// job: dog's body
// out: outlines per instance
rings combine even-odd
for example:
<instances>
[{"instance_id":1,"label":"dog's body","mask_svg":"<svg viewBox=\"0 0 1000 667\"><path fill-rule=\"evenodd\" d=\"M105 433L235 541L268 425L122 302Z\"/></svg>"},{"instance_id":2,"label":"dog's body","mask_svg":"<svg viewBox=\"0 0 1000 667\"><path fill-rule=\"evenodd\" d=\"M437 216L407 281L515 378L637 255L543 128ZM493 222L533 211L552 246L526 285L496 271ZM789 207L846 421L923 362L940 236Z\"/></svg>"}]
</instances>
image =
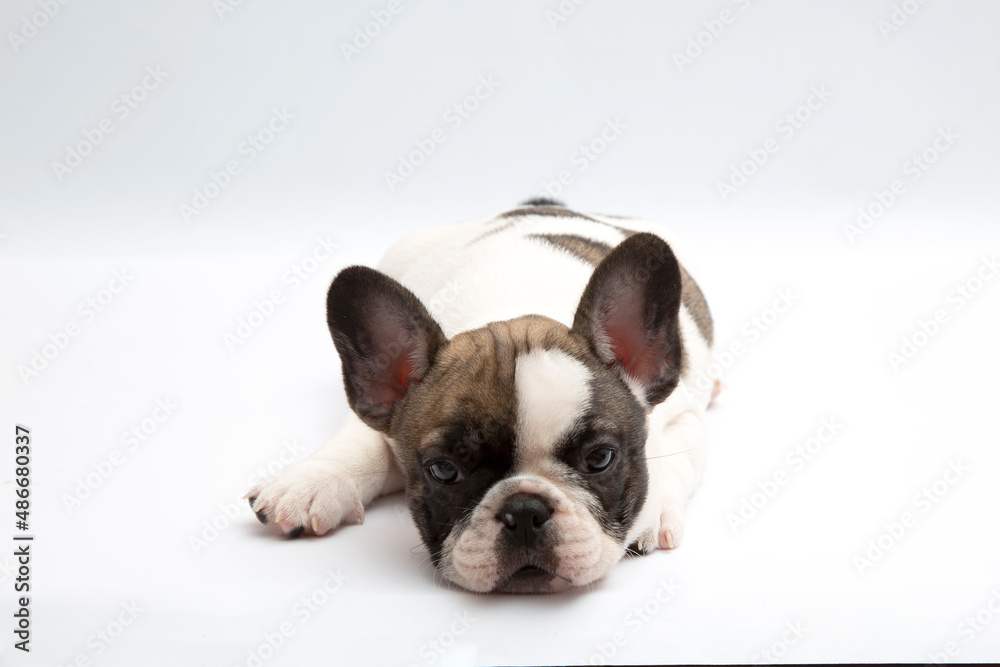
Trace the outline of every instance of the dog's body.
<instances>
[{"instance_id":1,"label":"dog's body","mask_svg":"<svg viewBox=\"0 0 1000 667\"><path fill-rule=\"evenodd\" d=\"M345 386L353 413L337 435L306 460L257 485L248 495L260 519L281 534L324 533L343 523L362 522L364 506L377 496L406 488L411 513L435 563L447 579L471 591L547 592L590 583L604 576L629 548L641 552L677 546L683 532L683 510L704 469L704 414L713 390L704 373L711 354L712 321L700 289L651 225L641 221L575 213L553 202L538 200L490 219L426 230L406 238L387 253L378 272L358 266L343 270L331 286L328 301L329 326L343 363Z\"/></svg>"}]
</instances>

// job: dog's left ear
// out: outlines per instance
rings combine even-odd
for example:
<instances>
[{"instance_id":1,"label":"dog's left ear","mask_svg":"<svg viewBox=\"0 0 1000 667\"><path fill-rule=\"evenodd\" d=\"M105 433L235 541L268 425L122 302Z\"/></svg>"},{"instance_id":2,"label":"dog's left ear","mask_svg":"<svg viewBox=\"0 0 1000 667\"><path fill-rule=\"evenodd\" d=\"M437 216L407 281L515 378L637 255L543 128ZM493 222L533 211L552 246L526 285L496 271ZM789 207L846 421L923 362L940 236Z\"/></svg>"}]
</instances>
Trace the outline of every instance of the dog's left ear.
<instances>
[{"instance_id":1,"label":"dog's left ear","mask_svg":"<svg viewBox=\"0 0 1000 667\"><path fill-rule=\"evenodd\" d=\"M440 327L413 293L392 278L378 271L362 266L352 266L340 272L330 286L327 297L327 319L332 338L341 358L344 383L350 407L366 424L379 431L388 432L392 416L411 388L422 380L433 364L439 350L447 341Z\"/></svg>"},{"instance_id":2,"label":"dog's left ear","mask_svg":"<svg viewBox=\"0 0 1000 667\"><path fill-rule=\"evenodd\" d=\"M682 348L679 324L682 285L679 265L669 245L654 234L640 233L629 237L612 250L596 268L584 292L575 315L572 330L587 339L595 355L605 364L616 369L627 379L637 384L649 406L661 403L676 387L680 378L682 359Z\"/></svg>"}]
</instances>

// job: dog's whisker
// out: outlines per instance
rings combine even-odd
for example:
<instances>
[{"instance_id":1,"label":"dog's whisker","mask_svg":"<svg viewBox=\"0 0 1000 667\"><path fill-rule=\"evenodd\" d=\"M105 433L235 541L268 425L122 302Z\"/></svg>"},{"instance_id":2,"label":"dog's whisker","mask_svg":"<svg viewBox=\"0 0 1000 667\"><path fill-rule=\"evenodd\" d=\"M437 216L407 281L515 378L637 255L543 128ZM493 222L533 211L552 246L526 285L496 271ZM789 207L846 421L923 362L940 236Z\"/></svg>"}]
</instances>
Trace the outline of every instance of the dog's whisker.
<instances>
[{"instance_id":1,"label":"dog's whisker","mask_svg":"<svg viewBox=\"0 0 1000 667\"><path fill-rule=\"evenodd\" d=\"M690 447L689 449L682 450L680 451L646 458L647 461L655 459L664 458L688 452L693 451Z\"/></svg>"},{"instance_id":2,"label":"dog's whisker","mask_svg":"<svg viewBox=\"0 0 1000 667\"><path fill-rule=\"evenodd\" d=\"M572 584L573 582L568 578L562 575L557 572L552 572L551 574L556 577L565 581L568 583Z\"/></svg>"}]
</instances>

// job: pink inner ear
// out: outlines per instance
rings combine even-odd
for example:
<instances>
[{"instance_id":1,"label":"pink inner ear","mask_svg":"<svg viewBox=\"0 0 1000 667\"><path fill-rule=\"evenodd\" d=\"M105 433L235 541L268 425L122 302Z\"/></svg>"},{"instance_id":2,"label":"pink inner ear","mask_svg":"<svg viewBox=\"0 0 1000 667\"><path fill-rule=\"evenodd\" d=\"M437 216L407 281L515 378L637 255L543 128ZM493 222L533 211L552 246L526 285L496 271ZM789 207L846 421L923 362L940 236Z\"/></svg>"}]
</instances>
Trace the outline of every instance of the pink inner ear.
<instances>
[{"instance_id":1,"label":"pink inner ear","mask_svg":"<svg viewBox=\"0 0 1000 667\"><path fill-rule=\"evenodd\" d=\"M366 385L362 386L362 394L367 396L372 404L384 409L390 408L403 399L410 385L419 383L410 377L414 369L414 363L407 357L402 358L390 360L384 370L383 374Z\"/></svg>"},{"instance_id":2,"label":"pink inner ear","mask_svg":"<svg viewBox=\"0 0 1000 667\"><path fill-rule=\"evenodd\" d=\"M650 382L661 372L664 361L661 357L664 350L654 341L647 340L643 333L635 324L641 320L637 314L621 312L627 308L629 304L623 304L624 308L620 307L613 313L609 315L605 323L604 332L610 341L612 354L626 374L643 384Z\"/></svg>"},{"instance_id":3,"label":"pink inner ear","mask_svg":"<svg viewBox=\"0 0 1000 667\"><path fill-rule=\"evenodd\" d=\"M633 331L626 328L614 328L608 327L607 334L611 340L612 352L626 374L642 383L650 381L657 373L663 361L658 358L658 346L649 344L639 340Z\"/></svg>"},{"instance_id":4,"label":"pink inner ear","mask_svg":"<svg viewBox=\"0 0 1000 667\"><path fill-rule=\"evenodd\" d=\"M637 331L633 322L637 321L633 313L621 312L627 309L628 304L619 304L619 308L608 314L607 318L604 324L604 331L611 344L611 351L617 361L629 375L639 378L638 370L634 367L643 357L644 348L641 333Z\"/></svg>"},{"instance_id":5,"label":"pink inner ear","mask_svg":"<svg viewBox=\"0 0 1000 667\"><path fill-rule=\"evenodd\" d=\"M414 369L414 365L408 357L397 362L395 369L395 378L397 381L404 389L409 387L410 381L410 376Z\"/></svg>"},{"instance_id":6,"label":"pink inner ear","mask_svg":"<svg viewBox=\"0 0 1000 667\"><path fill-rule=\"evenodd\" d=\"M634 356L635 341L632 340L627 327L620 323L609 322L605 327L605 333L611 344L611 351L615 359L622 367L627 369L630 365Z\"/></svg>"},{"instance_id":7,"label":"pink inner ear","mask_svg":"<svg viewBox=\"0 0 1000 667\"><path fill-rule=\"evenodd\" d=\"M387 310L378 314L372 336L376 353L376 358L381 357L382 363L378 379L374 384L378 387L377 394L373 399L385 405L393 405L402 399L411 384L416 384L416 379L411 377L418 367L413 358L415 351L421 344L418 338L405 330L405 325L399 313Z\"/></svg>"},{"instance_id":8,"label":"pink inner ear","mask_svg":"<svg viewBox=\"0 0 1000 667\"><path fill-rule=\"evenodd\" d=\"M643 336L636 323L641 322L642 314L641 306L633 296L625 294L618 294L609 299L609 308L605 315L602 328L605 335L611 343L611 351L616 359L626 371L632 374L631 367L643 348Z\"/></svg>"}]
</instances>

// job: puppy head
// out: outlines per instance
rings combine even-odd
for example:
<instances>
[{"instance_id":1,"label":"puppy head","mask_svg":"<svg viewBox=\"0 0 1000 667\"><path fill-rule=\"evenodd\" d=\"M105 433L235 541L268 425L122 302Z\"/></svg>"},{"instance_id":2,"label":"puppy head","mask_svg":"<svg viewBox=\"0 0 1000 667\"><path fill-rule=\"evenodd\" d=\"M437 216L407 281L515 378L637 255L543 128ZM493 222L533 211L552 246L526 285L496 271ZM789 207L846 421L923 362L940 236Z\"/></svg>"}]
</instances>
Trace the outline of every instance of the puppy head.
<instances>
[{"instance_id":1,"label":"puppy head","mask_svg":"<svg viewBox=\"0 0 1000 667\"><path fill-rule=\"evenodd\" d=\"M350 406L368 425L387 434L406 480L407 503L424 542L445 578L475 592L554 592L600 580L625 553L627 535L645 503L648 478L645 459L646 413L676 388L683 359L678 323L681 289L679 267L667 244L651 234L637 234L624 241L598 265L579 303L572 328L535 314L461 333L448 340L416 296L388 276L364 267L348 267L335 278L328 295L328 322L343 365L343 377Z\"/></svg>"}]
</instances>

